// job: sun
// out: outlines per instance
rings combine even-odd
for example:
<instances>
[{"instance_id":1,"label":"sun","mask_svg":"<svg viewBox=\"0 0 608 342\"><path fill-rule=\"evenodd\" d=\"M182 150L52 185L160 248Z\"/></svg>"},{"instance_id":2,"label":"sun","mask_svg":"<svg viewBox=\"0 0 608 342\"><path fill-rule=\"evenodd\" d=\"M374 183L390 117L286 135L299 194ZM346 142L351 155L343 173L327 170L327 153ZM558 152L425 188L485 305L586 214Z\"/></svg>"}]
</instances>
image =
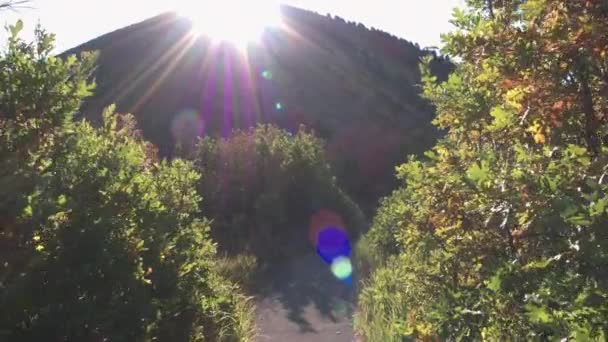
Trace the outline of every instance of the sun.
<instances>
[{"instance_id":1,"label":"sun","mask_svg":"<svg viewBox=\"0 0 608 342\"><path fill-rule=\"evenodd\" d=\"M183 0L177 9L178 13L192 21L192 34L207 36L213 40L229 42L238 47L243 48L250 44L258 41L267 27L276 27L281 25L281 17L278 3L270 0L198 0Z\"/></svg>"}]
</instances>

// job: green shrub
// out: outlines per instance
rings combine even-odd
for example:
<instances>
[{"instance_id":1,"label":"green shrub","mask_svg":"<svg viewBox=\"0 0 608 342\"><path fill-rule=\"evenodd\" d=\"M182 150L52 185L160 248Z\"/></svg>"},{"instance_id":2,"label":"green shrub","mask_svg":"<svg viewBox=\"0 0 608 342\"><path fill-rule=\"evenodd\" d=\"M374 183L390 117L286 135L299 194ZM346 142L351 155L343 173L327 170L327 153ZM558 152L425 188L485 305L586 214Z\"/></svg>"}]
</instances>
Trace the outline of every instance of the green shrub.
<instances>
[{"instance_id":1,"label":"green shrub","mask_svg":"<svg viewBox=\"0 0 608 342\"><path fill-rule=\"evenodd\" d=\"M294 135L275 127L262 125L245 131L235 131L228 139L203 138L198 145L194 163L203 175L198 185L203 198L214 198L213 202L205 205L203 211L206 216L212 219L212 236L221 249L230 255L245 253L254 254L262 264L272 261L280 261L287 257L298 255L314 248L314 242L309 239L309 227L312 216L320 210L325 209L337 213L343 219L353 242L361 232L363 220L360 210L337 185L325 160L323 146L319 140L302 129Z\"/></svg>"},{"instance_id":2,"label":"green shrub","mask_svg":"<svg viewBox=\"0 0 608 342\"><path fill-rule=\"evenodd\" d=\"M401 194L385 201L376 221L396 222L396 228L373 228L369 240L397 241L398 254L377 270L360 296L361 307L356 329L370 341L412 338L423 340L535 340L606 341L608 330L608 148L606 141L608 98L606 94L606 41L602 38L608 31L605 5L592 1L531 0L527 1L468 1L468 11L455 10L453 21L459 30L445 36L446 51L462 62L446 82L438 84L428 69L428 62L422 66L424 93L438 109L435 123L447 133L423 160L414 158L397 168L402 184Z\"/></svg>"},{"instance_id":3,"label":"green shrub","mask_svg":"<svg viewBox=\"0 0 608 342\"><path fill-rule=\"evenodd\" d=\"M0 150L3 156L2 183L14 186L0 188L3 209L1 243L11 248L0 250L0 339L11 341L88 341L109 340L234 341L251 339L252 327L251 309L235 287L215 272L215 247L209 238L209 222L199 218L199 198L195 187L200 175L185 161L158 162L153 147L140 138L131 115L116 116L111 108L105 112L103 125L98 130L85 122L73 123L70 116L91 87L86 78L92 59L62 61L50 56L52 37L38 29L35 44L27 44L17 39L18 25L13 30L7 51L0 56L0 84L7 85L0 99Z\"/></svg>"},{"instance_id":4,"label":"green shrub","mask_svg":"<svg viewBox=\"0 0 608 342\"><path fill-rule=\"evenodd\" d=\"M370 230L363 235L356 243L353 252L355 267L358 271L358 279L365 282L373 271L385 265L389 258L399 253L399 244L397 237L398 228L402 213L402 209L405 205L405 193L402 189L398 189L389 196L381 200L380 206L372 222Z\"/></svg>"},{"instance_id":5,"label":"green shrub","mask_svg":"<svg viewBox=\"0 0 608 342\"><path fill-rule=\"evenodd\" d=\"M369 250L373 253L372 257L377 265L381 265L391 256L396 255L399 251L399 244L396 236L405 205L406 195L402 188L394 191L391 195L382 200L375 216L374 217L371 228L365 237L369 245Z\"/></svg>"}]
</instances>

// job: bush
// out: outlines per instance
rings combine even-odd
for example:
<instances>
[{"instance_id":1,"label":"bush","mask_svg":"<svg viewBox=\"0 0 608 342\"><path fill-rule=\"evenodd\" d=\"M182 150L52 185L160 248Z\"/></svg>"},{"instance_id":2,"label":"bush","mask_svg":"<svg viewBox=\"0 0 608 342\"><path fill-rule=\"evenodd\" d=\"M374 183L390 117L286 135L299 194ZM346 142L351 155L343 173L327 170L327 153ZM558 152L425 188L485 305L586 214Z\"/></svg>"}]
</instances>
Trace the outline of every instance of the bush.
<instances>
[{"instance_id":1,"label":"bush","mask_svg":"<svg viewBox=\"0 0 608 342\"><path fill-rule=\"evenodd\" d=\"M380 205L372 223L370 230L362 236L356 243L353 255L354 255L355 268L358 269L359 279L365 282L372 272L380 267L385 266L388 260L399 253L399 243L397 236L399 224L405 203L406 195L402 188L394 191L391 195L381 200Z\"/></svg>"},{"instance_id":2,"label":"bush","mask_svg":"<svg viewBox=\"0 0 608 342\"><path fill-rule=\"evenodd\" d=\"M383 264L390 256L395 255L399 252L399 243L396 236L398 231L399 223L402 218L403 211L406 205L406 195L402 188L394 191L391 195L382 200L375 216L370 229L365 238L370 245L369 250L373 253L372 257L376 262L377 266Z\"/></svg>"},{"instance_id":3,"label":"bush","mask_svg":"<svg viewBox=\"0 0 608 342\"><path fill-rule=\"evenodd\" d=\"M534 0L492 2L468 1L468 11L456 10L454 21L459 30L445 36L446 51L462 62L446 82L438 84L428 69L428 61L423 66L424 93L438 109L435 123L447 133L423 159L413 159L397 168L402 184L401 194L384 202L376 220L391 223L384 228L372 229L369 240L397 240L398 254L377 270L359 299L362 304L356 327L368 341L410 339L431 340L598 340L606 340L608 328L608 187L606 131L608 127L608 98L606 94L606 58L608 45L603 37L608 31L605 5L591 1ZM495 5L489 13L487 3Z\"/></svg>"},{"instance_id":4,"label":"bush","mask_svg":"<svg viewBox=\"0 0 608 342\"><path fill-rule=\"evenodd\" d=\"M294 135L272 126L261 126L244 131L236 131L228 139L203 138L198 145L195 164L204 176L198 184L203 198L213 198L214 202L204 207L204 214L212 220L212 236L222 250L229 254L250 253L256 256L262 264L272 261L276 261L308 251L314 241L309 241L309 228L312 216L317 212L324 209L334 212L343 218L351 239L356 239L361 230L363 221L361 212L343 191L338 188L324 157L323 147L320 141L302 129Z\"/></svg>"},{"instance_id":5,"label":"bush","mask_svg":"<svg viewBox=\"0 0 608 342\"><path fill-rule=\"evenodd\" d=\"M7 204L2 226L2 243L12 247L0 252L2 267L0 271L0 339L13 341L30 340L111 341L156 340L194 341L245 340L251 338L251 311L234 286L215 272L215 248L208 236L209 222L199 218L199 200L195 187L200 175L185 161L158 162L152 146L141 140L130 115L116 116L110 107L104 114L103 126L97 130L85 122L73 123L70 116L91 87L86 81L86 71L92 67L91 59L62 61L49 56L53 37L38 29L36 44L27 44L16 38L20 27L14 26L8 50L0 58L0 83L9 85L0 98L1 108L0 150L3 156L3 183L14 182L14 187L0 188L1 203ZM16 188L24 193L13 193Z\"/></svg>"}]
</instances>

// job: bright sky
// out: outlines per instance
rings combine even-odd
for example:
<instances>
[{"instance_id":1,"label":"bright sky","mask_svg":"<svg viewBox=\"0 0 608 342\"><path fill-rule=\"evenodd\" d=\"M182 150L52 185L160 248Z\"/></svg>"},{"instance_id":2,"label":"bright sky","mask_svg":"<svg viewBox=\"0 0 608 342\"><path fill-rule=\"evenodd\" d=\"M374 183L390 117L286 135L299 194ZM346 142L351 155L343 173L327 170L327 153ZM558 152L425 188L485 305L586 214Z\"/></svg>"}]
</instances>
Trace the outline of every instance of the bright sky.
<instances>
[{"instance_id":1,"label":"bright sky","mask_svg":"<svg viewBox=\"0 0 608 342\"><path fill-rule=\"evenodd\" d=\"M32 9L21 9L18 13L0 12L0 23L11 23L20 17L25 21L26 35L30 38L32 29L39 20L46 29L57 34L57 50L61 51L72 47L108 32L145 19L168 10L191 7L195 0L31 0ZM341 17L349 21L361 22L368 27L374 27L420 44L423 47L440 45L439 34L451 30L451 25L448 21L451 17L452 8L463 5L464 0L283 0L282 2L317 12L323 15L330 13ZM262 3L275 0L244 0L248 2ZM211 4L224 2L227 0L213 0ZM2 30L0 37L4 42L6 35Z\"/></svg>"}]
</instances>

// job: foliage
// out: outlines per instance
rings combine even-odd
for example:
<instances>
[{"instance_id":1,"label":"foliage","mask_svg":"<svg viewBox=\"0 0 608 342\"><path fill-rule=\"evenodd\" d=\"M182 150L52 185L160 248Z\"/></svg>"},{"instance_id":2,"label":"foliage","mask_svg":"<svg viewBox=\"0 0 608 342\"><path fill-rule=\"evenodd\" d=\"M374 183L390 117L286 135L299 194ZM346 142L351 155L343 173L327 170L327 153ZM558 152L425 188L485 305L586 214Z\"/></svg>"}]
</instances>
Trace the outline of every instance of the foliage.
<instances>
[{"instance_id":1,"label":"foliage","mask_svg":"<svg viewBox=\"0 0 608 342\"><path fill-rule=\"evenodd\" d=\"M355 316L355 325L358 329L358 333L368 342L397 342L414 339L404 337L403 331L410 303L407 302L408 296L404 295L409 289L408 283L417 281L411 278L412 274L408 274L406 270L400 265L401 260L386 260L386 267L379 268L370 279L363 280L364 287L360 291L357 312Z\"/></svg>"},{"instance_id":2,"label":"foliage","mask_svg":"<svg viewBox=\"0 0 608 342\"><path fill-rule=\"evenodd\" d=\"M399 250L399 242L396 240L395 235L401 221L406 205L405 201L406 193L403 189L398 189L389 196L383 199L373 220L370 230L366 233L365 238L370 246L369 248L374 254L373 258L377 264L382 264L391 256L397 254Z\"/></svg>"},{"instance_id":3,"label":"foliage","mask_svg":"<svg viewBox=\"0 0 608 342\"><path fill-rule=\"evenodd\" d=\"M143 141L136 130L133 116L116 116L111 108L105 111L103 125L97 130L86 122L72 123L72 115L93 86L86 81L95 59L90 53L79 60L73 57L62 60L51 56L52 36L38 28L34 44L26 44L17 37L21 24L12 27L8 50L0 56L2 92L0 98L1 118L2 183L10 186L0 188L2 203L1 241L3 248L0 253L0 338L13 341L28 340L126 341L139 340L247 340L251 331L251 310L233 285L221 278L215 270L215 247L208 236L208 221L199 218L199 200L195 185L200 176L185 161L159 162L151 145Z\"/></svg>"},{"instance_id":4,"label":"foliage","mask_svg":"<svg viewBox=\"0 0 608 342\"><path fill-rule=\"evenodd\" d=\"M355 265L360 279L367 283L368 278L373 270L385 265L392 256L398 254L400 245L395 236L398 229L405 205L404 200L407 193L402 189L398 189L389 196L381 200L380 205L374 217L370 228L357 242L353 253Z\"/></svg>"},{"instance_id":5,"label":"foliage","mask_svg":"<svg viewBox=\"0 0 608 342\"><path fill-rule=\"evenodd\" d=\"M28 193L27 189L19 187L27 185L18 178L30 176L15 171L23 171L30 150L34 150L40 145L50 144L52 136L60 125L71 121L71 115L77 111L83 98L91 94L94 84L87 81L92 72L96 54L84 51L78 60L74 55L64 59L53 57L50 48L54 40L54 36L45 32L40 26L35 29L36 43L27 43L17 37L24 24L19 20L15 25L8 27L9 32L8 47L0 54L0 113L1 117L0 126L1 137L0 148L0 188L5 189L8 196L0 198L0 206L10 211L12 207L22 205L22 195Z\"/></svg>"},{"instance_id":6,"label":"foliage","mask_svg":"<svg viewBox=\"0 0 608 342\"><path fill-rule=\"evenodd\" d=\"M608 12L604 1L533 0L468 1L469 10L455 10L454 20L457 30L445 36L446 52L460 60L456 72L441 84L423 67L424 93L438 109L435 123L448 133L423 159L413 158L398 168L398 175L404 182L403 195L386 201L377 221L386 217L400 217L395 231L383 229L381 234L392 234L399 247L399 255L389 259L388 265L376 271L359 300L365 304L357 318L357 329L369 340L398 340L403 338L461 340L603 340L608 334L608 244L607 225L608 184L607 180L608 148L605 142L608 95ZM384 302L389 293L399 299L388 307ZM386 322L387 329L374 330L378 322Z\"/></svg>"},{"instance_id":7,"label":"foliage","mask_svg":"<svg viewBox=\"0 0 608 342\"><path fill-rule=\"evenodd\" d=\"M238 285L243 289L249 292L254 290L253 288L256 283L259 269L257 258L255 255L245 253L241 253L233 256L229 255L219 256L217 262L217 270L220 275Z\"/></svg>"},{"instance_id":8,"label":"foliage","mask_svg":"<svg viewBox=\"0 0 608 342\"><path fill-rule=\"evenodd\" d=\"M261 263L276 261L305 252L312 247L309 237L309 226L312 216L321 209L331 210L342 216L352 239L357 237L362 226L362 214L354 203L339 189L324 158L323 146L319 140L302 129L294 135L269 125L263 125L244 131L235 131L229 139L203 138L198 145L195 159L196 167L204 176L199 183L199 190L204 198L215 198L214 202L205 206L203 211L206 216L212 219L212 236L222 249L231 255L245 252L255 255Z\"/></svg>"}]
</instances>

